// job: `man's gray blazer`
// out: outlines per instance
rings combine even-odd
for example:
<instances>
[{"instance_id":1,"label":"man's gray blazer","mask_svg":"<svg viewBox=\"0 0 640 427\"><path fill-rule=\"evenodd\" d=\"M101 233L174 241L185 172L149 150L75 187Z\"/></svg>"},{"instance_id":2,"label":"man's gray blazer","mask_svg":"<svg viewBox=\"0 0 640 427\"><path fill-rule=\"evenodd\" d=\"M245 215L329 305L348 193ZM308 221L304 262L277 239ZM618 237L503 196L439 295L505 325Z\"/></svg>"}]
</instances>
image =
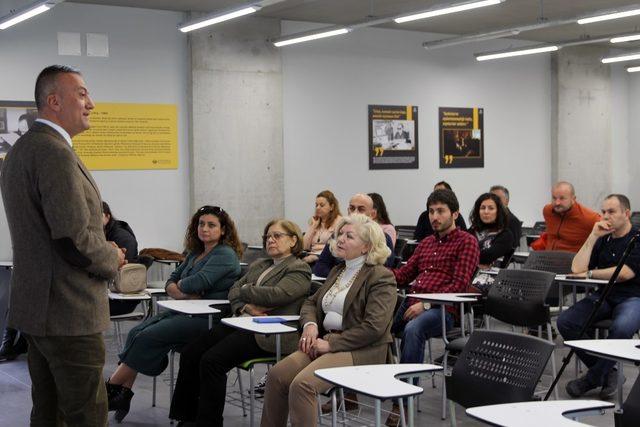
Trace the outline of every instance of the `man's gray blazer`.
<instances>
[{"instance_id":1,"label":"man's gray blazer","mask_svg":"<svg viewBox=\"0 0 640 427\"><path fill-rule=\"evenodd\" d=\"M106 281L115 276L118 266L117 250L105 238L103 230L101 196L89 172L63 137L48 125L36 122L28 132L18 140L5 158L0 176L0 185L12 241L14 268L12 272L9 326L35 336L74 336L94 334L109 328L109 320Z\"/></svg>"}]
</instances>

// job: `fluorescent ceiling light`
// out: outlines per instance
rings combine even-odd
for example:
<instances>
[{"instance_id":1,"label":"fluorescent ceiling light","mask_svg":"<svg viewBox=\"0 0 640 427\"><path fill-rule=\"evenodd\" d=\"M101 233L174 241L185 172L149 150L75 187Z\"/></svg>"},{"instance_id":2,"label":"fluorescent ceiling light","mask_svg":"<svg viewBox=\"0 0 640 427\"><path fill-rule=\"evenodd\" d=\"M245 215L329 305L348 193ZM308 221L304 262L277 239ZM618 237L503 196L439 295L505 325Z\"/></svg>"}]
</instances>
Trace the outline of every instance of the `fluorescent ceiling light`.
<instances>
[{"instance_id":1,"label":"fluorescent ceiling light","mask_svg":"<svg viewBox=\"0 0 640 427\"><path fill-rule=\"evenodd\" d=\"M12 26L49 10L62 0L56 1L47 0L45 1L39 1L24 8L15 11L0 18L0 30L4 30Z\"/></svg>"},{"instance_id":2,"label":"fluorescent ceiling light","mask_svg":"<svg viewBox=\"0 0 640 427\"><path fill-rule=\"evenodd\" d=\"M640 34L633 34L635 35L622 36L611 38L610 42L613 43L620 43L632 41L640 40Z\"/></svg>"},{"instance_id":3,"label":"fluorescent ceiling light","mask_svg":"<svg viewBox=\"0 0 640 427\"><path fill-rule=\"evenodd\" d=\"M191 31L222 22L233 19L253 13L261 9L261 6L255 5L246 7L229 12L211 14L201 18L192 23L187 23L179 26L179 30L185 33Z\"/></svg>"},{"instance_id":4,"label":"fluorescent ceiling light","mask_svg":"<svg viewBox=\"0 0 640 427\"><path fill-rule=\"evenodd\" d=\"M578 24L586 24L608 20L617 19L633 16L640 15L640 9L634 9L630 10L617 12L600 15L591 17L579 19L577 21Z\"/></svg>"},{"instance_id":5,"label":"fluorescent ceiling light","mask_svg":"<svg viewBox=\"0 0 640 427\"><path fill-rule=\"evenodd\" d=\"M310 34L302 36L287 39L285 38L274 41L274 46L279 47L300 43L308 41L340 35L348 33L351 29L345 28L338 29Z\"/></svg>"},{"instance_id":6,"label":"fluorescent ceiling light","mask_svg":"<svg viewBox=\"0 0 640 427\"><path fill-rule=\"evenodd\" d=\"M400 17L393 20L397 23L401 23L433 17L453 13L460 12L477 8L499 4L506 0L484 0L480 1L476 1L459 4L443 8L432 10L410 15Z\"/></svg>"},{"instance_id":7,"label":"fluorescent ceiling light","mask_svg":"<svg viewBox=\"0 0 640 427\"><path fill-rule=\"evenodd\" d=\"M633 67L629 67L625 70L630 73L636 72L640 72L640 66L635 66Z\"/></svg>"},{"instance_id":8,"label":"fluorescent ceiling light","mask_svg":"<svg viewBox=\"0 0 640 427\"><path fill-rule=\"evenodd\" d=\"M483 61L504 58L542 53L556 51L560 48L555 45L550 46L546 46L533 48L526 48L501 52L482 54L476 54L476 61Z\"/></svg>"},{"instance_id":9,"label":"fluorescent ceiling light","mask_svg":"<svg viewBox=\"0 0 640 427\"><path fill-rule=\"evenodd\" d=\"M603 63L611 63L628 61L633 60L640 59L640 53L634 53L632 54L624 55L620 56L603 58L601 61Z\"/></svg>"}]
</instances>

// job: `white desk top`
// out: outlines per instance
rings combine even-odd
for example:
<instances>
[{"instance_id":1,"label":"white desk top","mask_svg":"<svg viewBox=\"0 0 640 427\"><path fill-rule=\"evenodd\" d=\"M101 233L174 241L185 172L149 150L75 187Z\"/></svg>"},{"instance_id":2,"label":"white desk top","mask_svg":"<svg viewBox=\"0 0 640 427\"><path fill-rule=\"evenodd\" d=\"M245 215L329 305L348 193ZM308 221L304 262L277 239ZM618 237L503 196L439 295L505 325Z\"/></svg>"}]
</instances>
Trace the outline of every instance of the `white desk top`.
<instances>
[{"instance_id":1,"label":"white desk top","mask_svg":"<svg viewBox=\"0 0 640 427\"><path fill-rule=\"evenodd\" d=\"M160 294L166 294L166 290L163 288L165 287L161 288L149 287L151 288L146 288L145 291L146 292L151 295Z\"/></svg>"},{"instance_id":2,"label":"white desk top","mask_svg":"<svg viewBox=\"0 0 640 427\"><path fill-rule=\"evenodd\" d=\"M272 334L280 334L293 332L297 332L297 327L293 327L280 323L258 323L253 321L254 317L248 316L224 318L220 321L226 325L231 327L265 335ZM258 317L279 317L284 319L287 321L295 321L299 320L300 315L282 315L280 316L255 316Z\"/></svg>"},{"instance_id":3,"label":"white desk top","mask_svg":"<svg viewBox=\"0 0 640 427\"><path fill-rule=\"evenodd\" d=\"M148 281L147 284L147 288L159 288L163 289L165 288L166 280L160 280L156 281Z\"/></svg>"},{"instance_id":4,"label":"white desk top","mask_svg":"<svg viewBox=\"0 0 640 427\"><path fill-rule=\"evenodd\" d=\"M565 341L564 344L569 347L586 351L595 355L601 356L618 360L633 362L640 361L640 340L636 339L602 339L600 340L573 340Z\"/></svg>"},{"instance_id":5,"label":"white desk top","mask_svg":"<svg viewBox=\"0 0 640 427\"><path fill-rule=\"evenodd\" d=\"M537 427L541 426L568 427L589 426L583 423L566 418L565 415L569 416L573 413L586 411L601 410L615 407L613 403L591 400L560 400L556 401L526 402L493 405L468 408L465 412L470 416L493 426L516 427Z\"/></svg>"},{"instance_id":6,"label":"white desk top","mask_svg":"<svg viewBox=\"0 0 640 427\"><path fill-rule=\"evenodd\" d=\"M109 291L108 294L108 298L111 300L137 300L141 301L148 300L152 297L145 291L138 293L124 294L120 293L116 293Z\"/></svg>"},{"instance_id":7,"label":"white desk top","mask_svg":"<svg viewBox=\"0 0 640 427\"><path fill-rule=\"evenodd\" d=\"M13 266L13 262L11 261L0 261L0 267L8 268L12 268Z\"/></svg>"},{"instance_id":8,"label":"white desk top","mask_svg":"<svg viewBox=\"0 0 640 427\"><path fill-rule=\"evenodd\" d=\"M609 281L605 280L595 279L590 279L572 278L565 274L558 274L555 276L555 280L562 283L568 283L586 286L590 287L594 287L598 285L605 284ZM492 267L491 269L484 269L479 271L479 273L489 274L492 275L496 275L500 272L499 268Z\"/></svg>"},{"instance_id":9,"label":"white desk top","mask_svg":"<svg viewBox=\"0 0 640 427\"><path fill-rule=\"evenodd\" d=\"M316 276L318 275L312 274L311 280L313 281L324 282L326 281L326 277Z\"/></svg>"},{"instance_id":10,"label":"white desk top","mask_svg":"<svg viewBox=\"0 0 640 427\"><path fill-rule=\"evenodd\" d=\"M380 365L367 365L320 369L315 371L316 376L338 386L382 400L393 398L417 395L423 392L422 388L406 382L400 381L395 377L442 370L442 366L427 364L382 364Z\"/></svg>"},{"instance_id":11,"label":"white desk top","mask_svg":"<svg viewBox=\"0 0 640 427\"><path fill-rule=\"evenodd\" d=\"M418 245L419 243L420 242L414 239L409 239L411 240L407 240L406 244L411 245Z\"/></svg>"},{"instance_id":12,"label":"white desk top","mask_svg":"<svg viewBox=\"0 0 640 427\"><path fill-rule=\"evenodd\" d=\"M406 296L410 298L414 298L433 303L449 304L469 302L475 302L480 294L474 293L424 293L422 294L407 294Z\"/></svg>"},{"instance_id":13,"label":"white desk top","mask_svg":"<svg viewBox=\"0 0 640 427\"><path fill-rule=\"evenodd\" d=\"M584 286L595 286L608 283L608 280L596 279L586 279L566 277L571 275L558 274L555 278L556 281L560 282L580 284L584 284Z\"/></svg>"},{"instance_id":14,"label":"white desk top","mask_svg":"<svg viewBox=\"0 0 640 427\"><path fill-rule=\"evenodd\" d=\"M175 264L175 265L180 264L181 261L164 259L154 259L154 262L157 262L162 264L166 264L170 265Z\"/></svg>"},{"instance_id":15,"label":"white desk top","mask_svg":"<svg viewBox=\"0 0 640 427\"><path fill-rule=\"evenodd\" d=\"M264 249L262 245L248 245L247 248L249 249L258 250L262 250Z\"/></svg>"},{"instance_id":16,"label":"white desk top","mask_svg":"<svg viewBox=\"0 0 640 427\"><path fill-rule=\"evenodd\" d=\"M528 258L530 253L531 252L521 251L518 251L514 252L513 256L516 257Z\"/></svg>"},{"instance_id":17,"label":"white desk top","mask_svg":"<svg viewBox=\"0 0 640 427\"><path fill-rule=\"evenodd\" d=\"M220 305L229 304L228 300L203 299L201 300L172 300L158 301L158 305L173 311L191 315L204 314L212 314L219 313L221 310L211 307L211 305Z\"/></svg>"}]
</instances>

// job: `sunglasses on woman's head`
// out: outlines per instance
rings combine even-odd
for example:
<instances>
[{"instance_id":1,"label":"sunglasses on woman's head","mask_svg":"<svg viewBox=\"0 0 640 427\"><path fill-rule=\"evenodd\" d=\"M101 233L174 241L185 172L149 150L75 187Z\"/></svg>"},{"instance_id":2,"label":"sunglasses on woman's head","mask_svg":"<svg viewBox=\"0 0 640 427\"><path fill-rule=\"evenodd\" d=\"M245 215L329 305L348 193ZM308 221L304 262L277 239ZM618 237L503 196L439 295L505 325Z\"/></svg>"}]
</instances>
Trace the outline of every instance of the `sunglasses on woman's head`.
<instances>
[{"instance_id":1,"label":"sunglasses on woman's head","mask_svg":"<svg viewBox=\"0 0 640 427\"><path fill-rule=\"evenodd\" d=\"M209 212L217 215L223 213L224 211L221 207L215 206L206 205L200 208L199 208L198 212L201 213Z\"/></svg>"}]
</instances>

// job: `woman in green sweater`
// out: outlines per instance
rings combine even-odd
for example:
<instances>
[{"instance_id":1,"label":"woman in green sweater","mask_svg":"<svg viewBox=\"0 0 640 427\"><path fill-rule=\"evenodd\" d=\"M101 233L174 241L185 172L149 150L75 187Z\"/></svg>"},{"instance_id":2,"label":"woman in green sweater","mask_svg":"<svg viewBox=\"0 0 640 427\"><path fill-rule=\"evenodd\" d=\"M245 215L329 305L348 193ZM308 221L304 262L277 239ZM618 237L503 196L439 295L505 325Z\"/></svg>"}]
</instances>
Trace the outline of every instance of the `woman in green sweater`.
<instances>
[{"instance_id":1,"label":"woman in green sweater","mask_svg":"<svg viewBox=\"0 0 640 427\"><path fill-rule=\"evenodd\" d=\"M192 217L185 238L185 248L188 254L185 260L171 275L165 286L167 294L174 299L226 299L229 289L240 275L239 259L242 254L242 247L233 220L222 208L211 206L203 206ZM109 411L116 411L116 419L119 423L128 413L133 393L131 389L138 373L150 376L156 376L163 372L168 363L167 353L171 350L180 351L183 346L208 330L208 316L190 316L173 312L163 312L141 323L129 332L124 348L119 355L120 363L118 367L106 383L109 400ZM214 320L218 320L230 313L222 311Z\"/></svg>"}]
</instances>

